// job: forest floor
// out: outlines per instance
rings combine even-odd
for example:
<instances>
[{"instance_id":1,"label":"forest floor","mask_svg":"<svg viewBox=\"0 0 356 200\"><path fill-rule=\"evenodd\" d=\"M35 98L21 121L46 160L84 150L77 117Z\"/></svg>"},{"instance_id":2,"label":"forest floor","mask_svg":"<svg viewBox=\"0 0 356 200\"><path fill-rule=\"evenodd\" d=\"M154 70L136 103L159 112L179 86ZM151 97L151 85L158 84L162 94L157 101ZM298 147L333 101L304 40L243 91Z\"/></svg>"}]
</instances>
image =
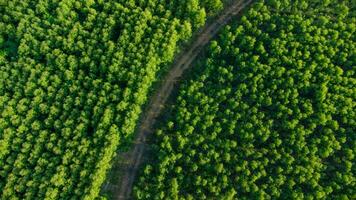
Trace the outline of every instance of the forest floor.
<instances>
[{"instance_id":1,"label":"forest floor","mask_svg":"<svg viewBox=\"0 0 356 200\"><path fill-rule=\"evenodd\" d=\"M227 7L216 17L205 25L197 34L194 41L184 49L176 58L168 72L164 76L158 87L142 115L143 115L137 129L136 137L133 142L132 146L128 152L120 153L115 160L113 164L114 170L119 170L120 174L115 183L116 184L110 183L104 185L104 191L108 191L113 195L113 199L122 200L131 199L131 195L134 181L135 181L140 166L144 161L145 155L148 151L147 138L153 131L152 128L163 109L168 98L176 86L178 81L182 76L184 71L193 66L192 63L209 42L218 32L224 26L234 17L239 15L242 10L252 2L252 0L234 0L231 5Z\"/></svg>"}]
</instances>

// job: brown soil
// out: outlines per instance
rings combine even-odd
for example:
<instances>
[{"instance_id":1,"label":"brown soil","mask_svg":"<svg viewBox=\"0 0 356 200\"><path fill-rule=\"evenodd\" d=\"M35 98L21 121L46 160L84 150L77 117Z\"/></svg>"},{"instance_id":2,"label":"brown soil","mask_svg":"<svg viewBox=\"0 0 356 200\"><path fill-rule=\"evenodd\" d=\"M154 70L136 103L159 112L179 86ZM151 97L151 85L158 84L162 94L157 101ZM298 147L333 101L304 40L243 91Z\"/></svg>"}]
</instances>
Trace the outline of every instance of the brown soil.
<instances>
[{"instance_id":1,"label":"brown soil","mask_svg":"<svg viewBox=\"0 0 356 200\"><path fill-rule=\"evenodd\" d=\"M163 79L159 87L151 99L139 125L137 132L137 138L134 140L133 145L129 152L123 153L117 157L121 160L119 169L120 171L120 177L117 183L117 185L109 184L105 186L104 190L108 190L113 191L114 199L122 200L131 199L132 188L140 165L143 161L144 154L147 150L146 137L152 133L151 129L157 118L160 114L167 100L174 88L176 82L182 75L185 70L189 68L194 60L209 42L218 32L225 25L235 16L236 16L247 6L253 1L251 0L244 1L240 0L235 1L228 7L217 17L203 28L198 34L195 41L176 57L175 61L170 69Z\"/></svg>"}]
</instances>

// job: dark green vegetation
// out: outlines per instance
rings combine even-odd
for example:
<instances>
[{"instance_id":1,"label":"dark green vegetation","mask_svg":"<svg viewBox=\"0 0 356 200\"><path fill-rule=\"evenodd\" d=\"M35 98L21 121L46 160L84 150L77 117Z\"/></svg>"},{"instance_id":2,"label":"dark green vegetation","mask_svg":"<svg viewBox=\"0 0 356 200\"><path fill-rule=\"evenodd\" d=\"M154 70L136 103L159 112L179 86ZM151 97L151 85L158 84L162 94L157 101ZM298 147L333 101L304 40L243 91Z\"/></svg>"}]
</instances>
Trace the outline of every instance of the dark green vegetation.
<instances>
[{"instance_id":1,"label":"dark green vegetation","mask_svg":"<svg viewBox=\"0 0 356 200\"><path fill-rule=\"evenodd\" d=\"M0 199L92 199L96 198L117 146L132 136L142 105L146 102L148 90L156 79L157 74L172 60L178 43L189 38L193 31L205 23L206 16L220 10L223 4L218 0L175 0L171 1L145 0L15 0L0 0Z\"/></svg>"},{"instance_id":2,"label":"dark green vegetation","mask_svg":"<svg viewBox=\"0 0 356 200\"><path fill-rule=\"evenodd\" d=\"M192 76L181 85L175 103L168 110L168 118L153 137L155 156L153 162L144 168L134 190L137 199L356 199L356 162L355 158L356 146L356 82L355 71L356 57L355 6L349 1L301 1L289 5L287 0L282 2L272 1L256 3L235 25L226 27L215 41L211 43L207 58L198 63Z\"/></svg>"}]
</instances>

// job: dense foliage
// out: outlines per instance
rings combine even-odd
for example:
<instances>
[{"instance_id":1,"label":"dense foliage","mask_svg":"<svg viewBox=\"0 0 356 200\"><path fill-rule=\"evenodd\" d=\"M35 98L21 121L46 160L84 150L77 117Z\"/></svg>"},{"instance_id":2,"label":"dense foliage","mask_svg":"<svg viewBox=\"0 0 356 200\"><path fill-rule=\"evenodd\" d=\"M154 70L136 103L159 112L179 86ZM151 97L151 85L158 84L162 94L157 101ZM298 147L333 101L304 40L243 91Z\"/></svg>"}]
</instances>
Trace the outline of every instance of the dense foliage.
<instances>
[{"instance_id":1,"label":"dense foliage","mask_svg":"<svg viewBox=\"0 0 356 200\"><path fill-rule=\"evenodd\" d=\"M199 62L192 76L181 85L174 104L170 106L166 122L157 131L153 138L155 155L153 162L144 168L135 188L135 194L138 199L356 199L356 121L356 80L355 73L356 55L355 8L350 1L298 1L290 5L287 0L260 2L256 4L235 24L224 29L216 40L211 43L207 58Z\"/></svg>"},{"instance_id":2,"label":"dense foliage","mask_svg":"<svg viewBox=\"0 0 356 200\"><path fill-rule=\"evenodd\" d=\"M117 146L133 133L142 106L146 100L147 92L160 69L172 61L178 42L188 39L193 30L204 24L206 16L205 7L210 14L222 8L221 0L176 0L170 1L144 0L0 0L0 199L94 199L98 193Z\"/></svg>"}]
</instances>

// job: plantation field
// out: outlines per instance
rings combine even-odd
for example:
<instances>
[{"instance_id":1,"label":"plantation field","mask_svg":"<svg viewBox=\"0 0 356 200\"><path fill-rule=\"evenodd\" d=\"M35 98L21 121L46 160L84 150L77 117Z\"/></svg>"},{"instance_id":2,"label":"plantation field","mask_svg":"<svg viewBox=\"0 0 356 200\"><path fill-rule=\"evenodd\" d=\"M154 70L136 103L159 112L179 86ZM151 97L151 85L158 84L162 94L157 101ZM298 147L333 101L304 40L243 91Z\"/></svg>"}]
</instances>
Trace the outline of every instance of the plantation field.
<instances>
[{"instance_id":1,"label":"plantation field","mask_svg":"<svg viewBox=\"0 0 356 200\"><path fill-rule=\"evenodd\" d=\"M134 188L135 198L140 199L346 199L356 199L356 157L356 107L356 34L355 1L292 1L267 0L256 3L239 19L225 28L207 50L206 57L199 60L186 80L182 82L172 103L167 109L151 141L153 148L153 160L143 168Z\"/></svg>"},{"instance_id":2,"label":"plantation field","mask_svg":"<svg viewBox=\"0 0 356 200\"><path fill-rule=\"evenodd\" d=\"M222 2L218 0L188 0L184 1L132 0L35 0L0 0L0 199L96 199L112 159L119 145L128 141L133 135L142 106L146 102L149 89L159 73L166 69L168 64L172 61L180 43L189 39L194 31L205 24L206 16L212 15L222 8Z\"/></svg>"}]
</instances>

